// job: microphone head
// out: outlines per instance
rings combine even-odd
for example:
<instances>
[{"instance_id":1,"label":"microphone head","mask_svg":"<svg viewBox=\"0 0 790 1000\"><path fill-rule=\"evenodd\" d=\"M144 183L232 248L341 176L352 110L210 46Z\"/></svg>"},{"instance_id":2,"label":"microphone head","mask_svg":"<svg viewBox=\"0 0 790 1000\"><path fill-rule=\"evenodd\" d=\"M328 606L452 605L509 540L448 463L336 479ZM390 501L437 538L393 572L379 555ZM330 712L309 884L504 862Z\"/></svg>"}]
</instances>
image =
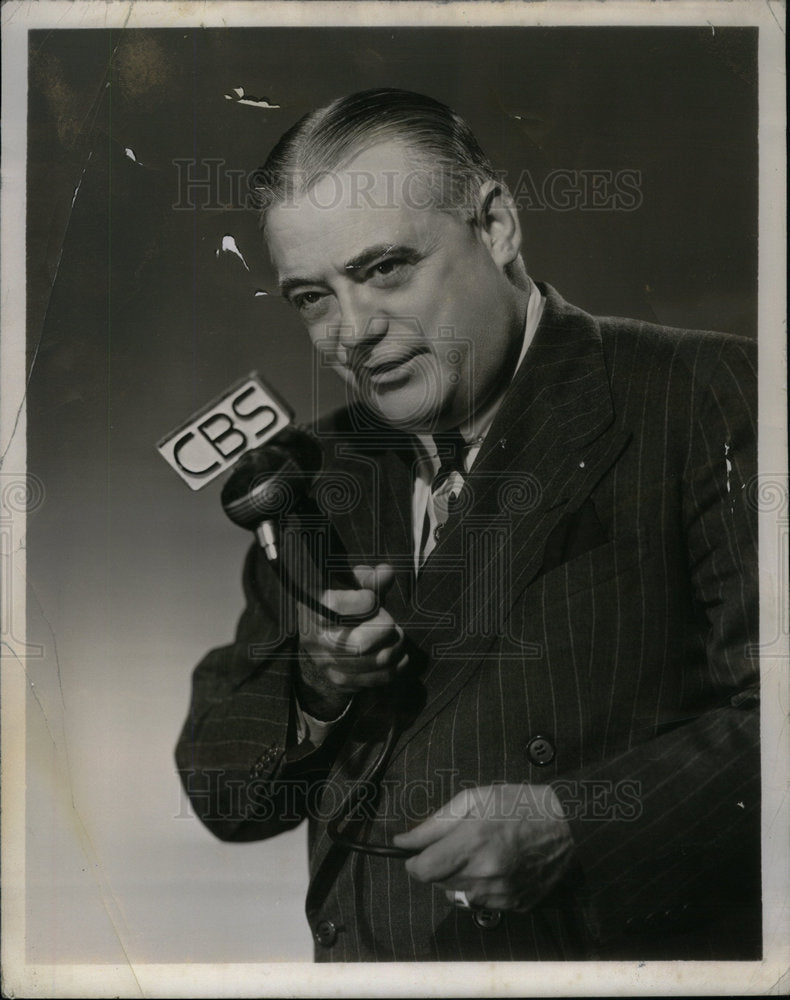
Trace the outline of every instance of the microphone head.
<instances>
[{"instance_id":1,"label":"microphone head","mask_svg":"<svg viewBox=\"0 0 790 1000\"><path fill-rule=\"evenodd\" d=\"M226 514L238 526L253 531L264 521L279 517L291 510L310 490L314 477L320 470L322 462L321 446L315 437L306 430L289 425L260 447L245 453L239 461L233 473L222 488L221 501Z\"/></svg>"}]
</instances>

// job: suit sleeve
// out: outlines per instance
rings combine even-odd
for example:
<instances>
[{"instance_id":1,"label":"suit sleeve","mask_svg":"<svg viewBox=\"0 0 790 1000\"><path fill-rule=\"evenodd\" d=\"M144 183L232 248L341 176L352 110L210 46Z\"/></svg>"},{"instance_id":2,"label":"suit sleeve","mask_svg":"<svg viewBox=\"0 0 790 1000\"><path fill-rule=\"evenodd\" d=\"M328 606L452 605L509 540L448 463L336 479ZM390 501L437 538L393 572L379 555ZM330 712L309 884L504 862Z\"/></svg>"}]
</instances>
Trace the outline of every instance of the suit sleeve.
<instances>
[{"instance_id":1,"label":"suit sleeve","mask_svg":"<svg viewBox=\"0 0 790 1000\"><path fill-rule=\"evenodd\" d=\"M232 644L209 651L193 671L191 705L175 751L178 773L194 810L210 831L222 840L243 841L266 838L298 825L307 813L314 793L328 771L343 726L329 736L320 749L309 752L296 745L292 674L297 658L297 640L287 625L288 616L277 577L256 546L251 547L245 563L243 581L246 604Z\"/></svg>"},{"instance_id":2,"label":"suit sleeve","mask_svg":"<svg viewBox=\"0 0 790 1000\"><path fill-rule=\"evenodd\" d=\"M758 614L757 529L753 497L756 469L756 377L751 344L727 339L702 388L692 424L682 484L682 517L696 613L705 634L705 664L688 670L688 685L701 693L699 709L682 722L618 756L569 777L575 780L604 780L616 799L624 781L628 786L632 809L575 817L569 790L575 782L557 781L555 790L569 815L582 875L578 897L583 922L599 945L633 935L647 939L729 916L759 943L760 778L757 652Z\"/></svg>"}]
</instances>

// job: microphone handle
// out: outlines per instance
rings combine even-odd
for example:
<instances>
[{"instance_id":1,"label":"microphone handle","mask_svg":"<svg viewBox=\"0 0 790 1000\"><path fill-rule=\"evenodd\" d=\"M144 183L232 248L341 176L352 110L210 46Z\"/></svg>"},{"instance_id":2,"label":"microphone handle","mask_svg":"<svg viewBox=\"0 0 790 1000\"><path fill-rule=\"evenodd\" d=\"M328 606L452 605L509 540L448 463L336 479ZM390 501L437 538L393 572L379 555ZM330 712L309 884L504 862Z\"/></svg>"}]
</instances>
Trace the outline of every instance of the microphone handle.
<instances>
[{"instance_id":1,"label":"microphone handle","mask_svg":"<svg viewBox=\"0 0 790 1000\"><path fill-rule=\"evenodd\" d=\"M271 520L265 520L259 524L255 530L255 535L269 562L275 569L282 585L290 596L326 619L332 626L352 628L370 618L378 611L379 603L377 596L373 607L364 615L341 614L329 608L302 587L290 571L278 547L275 523ZM349 589L359 589L357 582L349 570ZM331 524L330 529L339 545L339 540Z\"/></svg>"}]
</instances>

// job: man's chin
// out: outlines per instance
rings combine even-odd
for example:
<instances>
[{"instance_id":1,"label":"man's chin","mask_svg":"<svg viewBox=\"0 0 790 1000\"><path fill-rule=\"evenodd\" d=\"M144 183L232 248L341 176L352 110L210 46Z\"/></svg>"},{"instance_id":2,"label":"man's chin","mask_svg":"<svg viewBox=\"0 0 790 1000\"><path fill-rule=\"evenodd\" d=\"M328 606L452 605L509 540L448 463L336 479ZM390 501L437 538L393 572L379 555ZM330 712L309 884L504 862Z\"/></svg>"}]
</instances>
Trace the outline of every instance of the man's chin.
<instances>
[{"instance_id":1,"label":"man's chin","mask_svg":"<svg viewBox=\"0 0 790 1000\"><path fill-rule=\"evenodd\" d=\"M363 400L366 407L371 411L384 423L400 430L417 432L429 429L435 425L437 415L441 408L437 400L427 401L423 398L413 399L406 393L367 393Z\"/></svg>"},{"instance_id":2,"label":"man's chin","mask_svg":"<svg viewBox=\"0 0 790 1000\"><path fill-rule=\"evenodd\" d=\"M442 403L441 394L438 389L435 372L421 370L412 364L400 371L394 372L387 379L359 378L354 380L356 396L378 419L400 430L418 430L425 426L430 426Z\"/></svg>"}]
</instances>

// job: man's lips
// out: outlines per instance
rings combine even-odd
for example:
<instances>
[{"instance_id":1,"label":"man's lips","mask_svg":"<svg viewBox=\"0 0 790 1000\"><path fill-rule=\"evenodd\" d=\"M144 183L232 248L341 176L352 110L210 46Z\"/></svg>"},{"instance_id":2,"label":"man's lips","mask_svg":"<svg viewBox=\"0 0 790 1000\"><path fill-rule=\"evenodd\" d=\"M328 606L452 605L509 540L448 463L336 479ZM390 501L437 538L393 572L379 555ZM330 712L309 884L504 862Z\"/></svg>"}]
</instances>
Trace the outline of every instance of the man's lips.
<instances>
[{"instance_id":1,"label":"man's lips","mask_svg":"<svg viewBox=\"0 0 790 1000\"><path fill-rule=\"evenodd\" d=\"M397 354L390 354L367 358L365 362L355 367L355 373L358 378L369 379L375 381L387 381L402 375L404 367L417 356L427 353L425 348L416 347L412 349L402 351Z\"/></svg>"}]
</instances>

